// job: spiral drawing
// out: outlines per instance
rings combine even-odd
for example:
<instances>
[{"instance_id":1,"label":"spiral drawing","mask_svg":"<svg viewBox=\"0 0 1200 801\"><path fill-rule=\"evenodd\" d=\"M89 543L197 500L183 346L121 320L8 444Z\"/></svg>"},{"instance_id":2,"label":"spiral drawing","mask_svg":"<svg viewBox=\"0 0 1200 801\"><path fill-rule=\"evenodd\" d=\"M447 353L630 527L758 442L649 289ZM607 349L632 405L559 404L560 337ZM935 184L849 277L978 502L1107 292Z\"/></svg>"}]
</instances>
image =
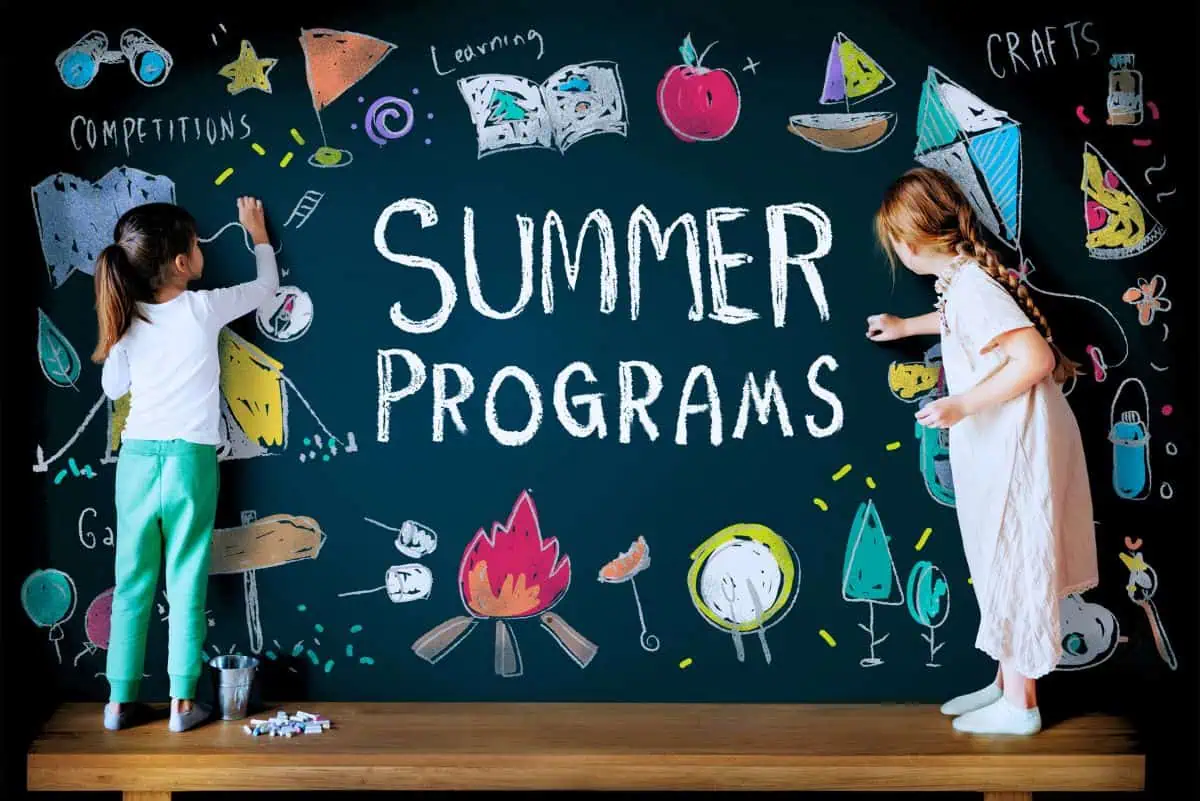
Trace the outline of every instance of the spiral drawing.
<instances>
[{"instance_id":1,"label":"spiral drawing","mask_svg":"<svg viewBox=\"0 0 1200 801\"><path fill-rule=\"evenodd\" d=\"M408 101L394 96L382 96L374 101L367 109L364 119L364 129L367 135L372 141L381 146L388 141L404 137L412 130L414 121L413 107ZM396 120L402 116L405 118L403 126L398 129L391 128L388 124L389 120Z\"/></svg>"}]
</instances>

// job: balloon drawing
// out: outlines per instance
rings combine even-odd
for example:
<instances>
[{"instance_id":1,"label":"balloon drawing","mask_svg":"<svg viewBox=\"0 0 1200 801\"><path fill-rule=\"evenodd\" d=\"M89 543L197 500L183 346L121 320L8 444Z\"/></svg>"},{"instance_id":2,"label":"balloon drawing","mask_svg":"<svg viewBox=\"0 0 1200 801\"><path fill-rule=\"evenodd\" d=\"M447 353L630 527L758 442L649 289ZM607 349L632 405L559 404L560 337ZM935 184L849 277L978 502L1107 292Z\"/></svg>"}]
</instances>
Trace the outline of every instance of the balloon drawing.
<instances>
[{"instance_id":1,"label":"balloon drawing","mask_svg":"<svg viewBox=\"0 0 1200 801\"><path fill-rule=\"evenodd\" d=\"M687 577L688 588L694 607L710 625L730 633L738 661L745 662L742 634L755 633L758 637L765 661L770 664L771 656L765 633L766 629L782 620L794 604L801 577L798 559L790 544L772 530L759 524L738 523L721 530L700 544L690 555L692 561Z\"/></svg>"},{"instance_id":2,"label":"balloon drawing","mask_svg":"<svg viewBox=\"0 0 1200 801\"><path fill-rule=\"evenodd\" d=\"M73 615L76 603L76 594L74 582L69 575L56 569L35 570L22 584L21 593L22 606L27 615L38 627L50 629L49 639L54 645L60 665L62 660L59 642L65 637L62 627Z\"/></svg>"},{"instance_id":3,"label":"balloon drawing","mask_svg":"<svg viewBox=\"0 0 1200 801\"><path fill-rule=\"evenodd\" d=\"M110 637L114 587L106 590L101 593L90 603L85 616L85 633L87 640L83 648L75 658L74 663L77 667L80 658L86 654L93 654L100 650L107 650Z\"/></svg>"}]
</instances>

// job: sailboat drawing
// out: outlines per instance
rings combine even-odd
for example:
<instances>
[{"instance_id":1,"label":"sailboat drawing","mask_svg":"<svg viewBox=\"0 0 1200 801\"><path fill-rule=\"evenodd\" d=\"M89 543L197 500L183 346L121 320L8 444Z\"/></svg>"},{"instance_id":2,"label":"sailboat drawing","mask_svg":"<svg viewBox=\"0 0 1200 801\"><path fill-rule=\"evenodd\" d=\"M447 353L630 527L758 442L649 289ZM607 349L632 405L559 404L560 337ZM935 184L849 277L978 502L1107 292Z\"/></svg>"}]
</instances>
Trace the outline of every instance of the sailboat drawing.
<instances>
[{"instance_id":1,"label":"sailboat drawing","mask_svg":"<svg viewBox=\"0 0 1200 801\"><path fill-rule=\"evenodd\" d=\"M896 112L850 112L850 107L882 93L895 86L895 81L860 47L840 32L833 39L827 63L824 87L819 101L821 105L844 104L846 112L803 114L790 116L788 130L823 150L848 153L866 151L885 141L895 129Z\"/></svg>"}]
</instances>

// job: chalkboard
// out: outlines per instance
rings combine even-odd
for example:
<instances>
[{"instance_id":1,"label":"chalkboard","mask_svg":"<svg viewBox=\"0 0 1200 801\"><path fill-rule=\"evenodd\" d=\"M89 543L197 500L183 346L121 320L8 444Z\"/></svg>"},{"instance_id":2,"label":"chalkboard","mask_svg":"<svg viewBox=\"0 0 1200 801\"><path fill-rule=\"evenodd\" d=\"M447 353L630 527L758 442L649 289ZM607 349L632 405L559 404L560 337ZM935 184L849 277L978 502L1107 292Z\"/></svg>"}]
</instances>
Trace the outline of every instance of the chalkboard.
<instances>
[{"instance_id":1,"label":"chalkboard","mask_svg":"<svg viewBox=\"0 0 1200 801\"><path fill-rule=\"evenodd\" d=\"M233 201L244 193L263 198L283 275L280 295L222 335L223 456L206 653L250 652L262 659L264 694L329 700L934 701L986 679L990 664L973 646L978 615L958 532L943 439L914 425L915 410L942 391L935 339L881 347L863 336L868 313L920 314L932 307L932 288L906 273L892 277L872 238L871 217L888 182L918 162L959 171L1007 264L1020 267L1064 348L1087 368L1068 395L1085 435L1096 511L1101 587L1063 601L1065 658L1051 680L1093 695L1194 674L1195 466L1195 76L1176 61L1189 26L1085 5L1021 12L1000 5L974 20L952 4L685 2L568 7L550 2L337 4L320 12L197 9L176 20L128 5L42 19L23 66L29 112L10 134L19 191L9 219L21 257L6 258L19 385L5 393L6 612L62 698L105 698L106 591L113 586L113 477L123 405L101 399L90 269L119 211L142 199L173 199L193 212L206 243L205 287L233 284L254 274ZM165 695L166 598L152 609L145 696Z\"/></svg>"}]
</instances>

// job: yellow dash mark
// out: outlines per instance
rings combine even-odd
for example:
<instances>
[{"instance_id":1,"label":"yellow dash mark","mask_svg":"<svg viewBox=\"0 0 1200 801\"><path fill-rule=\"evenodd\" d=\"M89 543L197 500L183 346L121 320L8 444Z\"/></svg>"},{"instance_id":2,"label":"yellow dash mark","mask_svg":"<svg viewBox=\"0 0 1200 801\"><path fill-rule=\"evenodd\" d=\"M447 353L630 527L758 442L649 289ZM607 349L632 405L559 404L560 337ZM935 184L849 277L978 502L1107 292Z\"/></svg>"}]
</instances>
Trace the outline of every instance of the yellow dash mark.
<instances>
[{"instance_id":1,"label":"yellow dash mark","mask_svg":"<svg viewBox=\"0 0 1200 801\"><path fill-rule=\"evenodd\" d=\"M922 550L933 531L932 528L926 528L919 539L915 546L915 550L919 551Z\"/></svg>"},{"instance_id":2,"label":"yellow dash mark","mask_svg":"<svg viewBox=\"0 0 1200 801\"><path fill-rule=\"evenodd\" d=\"M832 476L833 480L838 481L847 475L851 471L852 467L850 464L846 464Z\"/></svg>"},{"instance_id":3,"label":"yellow dash mark","mask_svg":"<svg viewBox=\"0 0 1200 801\"><path fill-rule=\"evenodd\" d=\"M293 139L300 145L304 145L305 141L300 134L295 128L290 129L290 133Z\"/></svg>"},{"instance_id":4,"label":"yellow dash mark","mask_svg":"<svg viewBox=\"0 0 1200 801\"><path fill-rule=\"evenodd\" d=\"M689 657L682 660L679 664L679 669L685 669L693 663L693 659Z\"/></svg>"},{"instance_id":5,"label":"yellow dash mark","mask_svg":"<svg viewBox=\"0 0 1200 801\"><path fill-rule=\"evenodd\" d=\"M287 166L293 158L294 156L293 152L289 151L280 161L279 166L282 168Z\"/></svg>"},{"instance_id":6,"label":"yellow dash mark","mask_svg":"<svg viewBox=\"0 0 1200 801\"><path fill-rule=\"evenodd\" d=\"M969 577L967 580L968 585L969 584L973 584L973 579Z\"/></svg>"},{"instance_id":7,"label":"yellow dash mark","mask_svg":"<svg viewBox=\"0 0 1200 801\"><path fill-rule=\"evenodd\" d=\"M867 486L871 489L875 489L877 485L872 476L867 476L865 480Z\"/></svg>"},{"instance_id":8,"label":"yellow dash mark","mask_svg":"<svg viewBox=\"0 0 1200 801\"><path fill-rule=\"evenodd\" d=\"M902 443L898 441L894 441L889 443L885 446L887 451L894 451L900 449Z\"/></svg>"},{"instance_id":9,"label":"yellow dash mark","mask_svg":"<svg viewBox=\"0 0 1200 801\"><path fill-rule=\"evenodd\" d=\"M836 647L836 642L832 636L824 629L820 629L818 633L825 641L830 647Z\"/></svg>"},{"instance_id":10,"label":"yellow dash mark","mask_svg":"<svg viewBox=\"0 0 1200 801\"><path fill-rule=\"evenodd\" d=\"M234 173L234 169L230 167L224 170L215 180L215 185L221 185Z\"/></svg>"},{"instance_id":11,"label":"yellow dash mark","mask_svg":"<svg viewBox=\"0 0 1200 801\"><path fill-rule=\"evenodd\" d=\"M828 505L823 499L819 498L813 498L813 503L822 511L828 511Z\"/></svg>"},{"instance_id":12,"label":"yellow dash mark","mask_svg":"<svg viewBox=\"0 0 1200 801\"><path fill-rule=\"evenodd\" d=\"M260 145L256 143L252 143L251 147L257 154L261 156L265 155L265 149Z\"/></svg>"}]
</instances>

